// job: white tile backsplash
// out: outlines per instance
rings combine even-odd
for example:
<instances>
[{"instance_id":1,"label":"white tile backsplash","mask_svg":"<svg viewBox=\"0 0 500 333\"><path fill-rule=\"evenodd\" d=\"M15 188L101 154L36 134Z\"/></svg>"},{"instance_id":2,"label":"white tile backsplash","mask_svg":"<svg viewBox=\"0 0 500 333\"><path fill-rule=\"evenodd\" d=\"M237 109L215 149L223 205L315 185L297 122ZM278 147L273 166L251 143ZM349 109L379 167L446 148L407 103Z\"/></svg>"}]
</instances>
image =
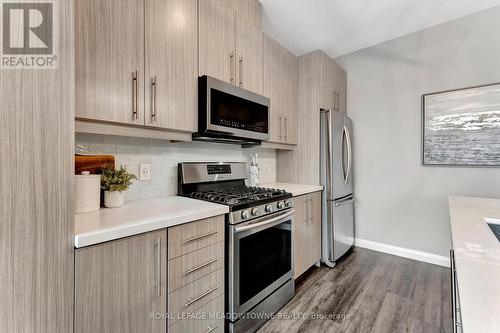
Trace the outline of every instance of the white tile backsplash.
<instances>
[{"instance_id":1,"label":"white tile backsplash","mask_svg":"<svg viewBox=\"0 0 500 333\"><path fill-rule=\"evenodd\" d=\"M80 154L109 154L115 156L115 162L117 166L122 165L130 172L138 176L140 163L151 163L151 181L136 181L125 194L125 201L159 197L177 194L177 166L179 162L191 162L195 161L206 162L220 161L235 162L249 162L251 153L255 152L259 155L260 177L262 183L272 183L276 181L276 155L274 150L259 148L243 149L239 146L213 143L191 142L171 143L165 140L148 139L105 135L100 135L76 133L75 153Z\"/></svg>"}]
</instances>

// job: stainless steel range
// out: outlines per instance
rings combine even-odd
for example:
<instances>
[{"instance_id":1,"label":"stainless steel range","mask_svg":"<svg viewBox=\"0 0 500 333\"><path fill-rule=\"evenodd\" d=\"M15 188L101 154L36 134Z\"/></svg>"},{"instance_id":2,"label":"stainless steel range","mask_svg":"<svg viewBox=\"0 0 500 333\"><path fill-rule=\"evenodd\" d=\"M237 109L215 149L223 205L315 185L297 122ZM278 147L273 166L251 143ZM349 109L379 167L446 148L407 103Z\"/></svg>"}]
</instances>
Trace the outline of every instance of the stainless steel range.
<instances>
[{"instance_id":1,"label":"stainless steel range","mask_svg":"<svg viewBox=\"0 0 500 333\"><path fill-rule=\"evenodd\" d=\"M230 212L226 216L226 311L229 316L227 322L229 332L252 332L256 330L269 319L269 315L278 310L294 296L292 248L292 227L294 211L290 193L280 190L246 186L247 163L229 162L227 163L179 163L179 194L197 199L228 205Z\"/></svg>"}]
</instances>

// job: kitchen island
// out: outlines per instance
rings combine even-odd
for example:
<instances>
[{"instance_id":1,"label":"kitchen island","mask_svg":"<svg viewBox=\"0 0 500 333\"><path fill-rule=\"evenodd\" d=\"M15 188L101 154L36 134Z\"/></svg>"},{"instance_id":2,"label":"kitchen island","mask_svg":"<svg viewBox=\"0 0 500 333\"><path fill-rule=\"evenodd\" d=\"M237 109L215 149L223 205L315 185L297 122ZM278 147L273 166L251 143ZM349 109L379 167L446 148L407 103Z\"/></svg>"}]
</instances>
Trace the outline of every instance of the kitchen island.
<instances>
[{"instance_id":1,"label":"kitchen island","mask_svg":"<svg viewBox=\"0 0 500 333\"><path fill-rule=\"evenodd\" d=\"M500 199L492 199L465 197L449 197L450 217L455 269L458 289L460 311L457 316L457 320L461 326L463 332L479 332L486 333L500 332L500 244L486 222L496 218L500 223Z\"/></svg>"}]
</instances>

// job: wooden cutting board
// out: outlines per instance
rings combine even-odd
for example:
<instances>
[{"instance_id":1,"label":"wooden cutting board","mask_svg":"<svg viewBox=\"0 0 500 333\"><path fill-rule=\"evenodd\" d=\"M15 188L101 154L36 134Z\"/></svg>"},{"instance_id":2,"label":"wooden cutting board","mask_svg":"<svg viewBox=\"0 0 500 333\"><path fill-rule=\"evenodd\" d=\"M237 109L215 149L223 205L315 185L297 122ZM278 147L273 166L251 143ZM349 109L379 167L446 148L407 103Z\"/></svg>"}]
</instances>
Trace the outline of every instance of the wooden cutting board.
<instances>
[{"instance_id":1,"label":"wooden cutting board","mask_svg":"<svg viewBox=\"0 0 500 333\"><path fill-rule=\"evenodd\" d=\"M81 174L82 171L88 171L92 174L100 174L102 169L108 167L115 168L115 161L113 155L81 155L75 154L75 174Z\"/></svg>"}]
</instances>

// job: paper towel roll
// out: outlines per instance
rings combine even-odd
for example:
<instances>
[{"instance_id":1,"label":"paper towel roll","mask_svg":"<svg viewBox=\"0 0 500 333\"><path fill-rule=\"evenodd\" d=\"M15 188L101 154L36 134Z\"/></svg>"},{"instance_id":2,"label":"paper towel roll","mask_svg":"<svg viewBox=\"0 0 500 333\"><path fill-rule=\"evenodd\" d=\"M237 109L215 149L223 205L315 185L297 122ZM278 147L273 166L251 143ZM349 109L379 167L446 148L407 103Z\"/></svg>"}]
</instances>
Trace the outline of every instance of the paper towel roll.
<instances>
[{"instance_id":1,"label":"paper towel roll","mask_svg":"<svg viewBox=\"0 0 500 333\"><path fill-rule=\"evenodd\" d=\"M100 175L81 174L83 175L75 175L75 213L86 213L95 211L99 210L100 206Z\"/></svg>"}]
</instances>

